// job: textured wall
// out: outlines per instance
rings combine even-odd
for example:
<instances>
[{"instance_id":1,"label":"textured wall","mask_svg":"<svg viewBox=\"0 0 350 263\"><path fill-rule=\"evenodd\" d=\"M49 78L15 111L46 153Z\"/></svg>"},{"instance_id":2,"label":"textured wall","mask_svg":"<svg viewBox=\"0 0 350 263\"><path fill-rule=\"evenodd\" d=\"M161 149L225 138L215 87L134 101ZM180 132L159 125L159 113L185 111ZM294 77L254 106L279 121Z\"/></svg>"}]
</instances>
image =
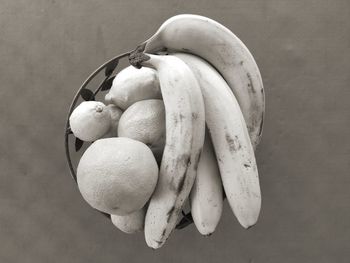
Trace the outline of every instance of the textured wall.
<instances>
[{"instance_id":1,"label":"textured wall","mask_svg":"<svg viewBox=\"0 0 350 263\"><path fill-rule=\"evenodd\" d=\"M251 0L187 1L153 0L149 1L35 0L1 0L0 5L0 75L1 147L0 168L0 262L8 263L15 262L185 262L308 263L349 262L350 252L350 88L350 2L346 0ZM266 119L263 140L257 152L263 197L262 213L258 225L247 231L241 229L226 203L223 217L214 235L209 238L201 237L193 226L176 232L162 249L154 251L146 247L142 234L127 235L120 232L102 216L90 208L82 199L70 176L65 160L62 135L67 109L76 90L89 73L112 56L128 50L151 35L166 18L179 13L195 13L208 16L224 24L238 35L253 53L261 70L266 90Z\"/></svg>"}]
</instances>

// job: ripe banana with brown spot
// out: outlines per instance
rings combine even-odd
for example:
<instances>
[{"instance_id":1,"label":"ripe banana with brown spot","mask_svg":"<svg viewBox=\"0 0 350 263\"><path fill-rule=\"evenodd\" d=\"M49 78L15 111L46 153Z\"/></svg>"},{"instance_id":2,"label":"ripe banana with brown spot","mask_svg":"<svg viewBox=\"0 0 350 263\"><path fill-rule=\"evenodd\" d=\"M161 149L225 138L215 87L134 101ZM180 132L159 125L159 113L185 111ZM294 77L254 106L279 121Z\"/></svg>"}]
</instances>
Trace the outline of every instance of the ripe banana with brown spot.
<instances>
[{"instance_id":1,"label":"ripe banana with brown spot","mask_svg":"<svg viewBox=\"0 0 350 263\"><path fill-rule=\"evenodd\" d=\"M136 52L129 57L130 63L138 67L142 66L154 68L157 72L165 108L166 122L166 141L160 169L158 182L155 190L150 200L145 220L145 238L148 245L153 248L158 248L162 246L175 227L179 217L183 204L188 197L194 182L197 172L198 164L204 141L205 125L204 105L200 87L194 75L187 65L180 59L173 56L165 56L145 54Z\"/></svg>"},{"instance_id":2,"label":"ripe banana with brown spot","mask_svg":"<svg viewBox=\"0 0 350 263\"><path fill-rule=\"evenodd\" d=\"M202 57L217 69L227 82L235 95L241 108L247 126L254 149L260 141L262 132L265 104L263 84L259 70L255 61L249 50L239 38L224 26L213 20L203 16L187 14L183 14L172 17L165 21L154 35L138 47L149 53L153 53L164 49L189 53Z\"/></svg>"},{"instance_id":3,"label":"ripe banana with brown spot","mask_svg":"<svg viewBox=\"0 0 350 263\"><path fill-rule=\"evenodd\" d=\"M261 206L261 197L258 173L254 152L242 114L240 107L234 95L230 90L226 82L218 72L208 63L199 57L183 53L173 54L182 60L191 68L197 79L202 91L205 107L205 112L206 122L211 136L219 167L223 186L229 203L235 215L242 226L247 228L255 224L258 218Z\"/></svg>"},{"instance_id":4,"label":"ripe banana with brown spot","mask_svg":"<svg viewBox=\"0 0 350 263\"><path fill-rule=\"evenodd\" d=\"M207 129L206 131L204 145L198 166L197 175L192 189L190 195L191 214L196 227L201 234L208 236L214 232L221 218L223 206L223 192L219 169L218 166L210 136Z\"/></svg>"}]
</instances>

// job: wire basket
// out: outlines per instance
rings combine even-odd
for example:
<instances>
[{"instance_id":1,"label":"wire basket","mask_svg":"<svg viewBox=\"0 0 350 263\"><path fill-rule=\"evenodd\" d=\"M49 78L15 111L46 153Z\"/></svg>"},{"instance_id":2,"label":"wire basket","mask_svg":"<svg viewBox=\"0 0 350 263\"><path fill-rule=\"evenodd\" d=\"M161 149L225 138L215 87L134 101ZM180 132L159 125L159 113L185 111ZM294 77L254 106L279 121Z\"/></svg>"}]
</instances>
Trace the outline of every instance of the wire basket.
<instances>
[{"instance_id":1,"label":"wire basket","mask_svg":"<svg viewBox=\"0 0 350 263\"><path fill-rule=\"evenodd\" d=\"M77 184L76 168L73 163L71 154L72 152L71 148L74 144L75 153L82 155L82 146L89 142L84 142L78 138L75 137L70 128L69 118L77 104L80 98L86 101L91 101L96 100L96 96L100 93L99 92L108 90L111 88L115 73L121 59L126 59L129 63L129 56L134 52L126 52L111 59L103 64L94 71L83 83L76 93L71 103L66 119L66 123L64 133L64 141L66 157L72 178ZM190 212L186 213L182 211L183 216L177 225L175 229L182 229L194 222L193 221L192 216ZM102 71L104 71L104 75L102 80L95 90L93 91L87 88L90 83L97 78ZM110 218L110 215L97 210L99 212L108 218Z\"/></svg>"}]
</instances>

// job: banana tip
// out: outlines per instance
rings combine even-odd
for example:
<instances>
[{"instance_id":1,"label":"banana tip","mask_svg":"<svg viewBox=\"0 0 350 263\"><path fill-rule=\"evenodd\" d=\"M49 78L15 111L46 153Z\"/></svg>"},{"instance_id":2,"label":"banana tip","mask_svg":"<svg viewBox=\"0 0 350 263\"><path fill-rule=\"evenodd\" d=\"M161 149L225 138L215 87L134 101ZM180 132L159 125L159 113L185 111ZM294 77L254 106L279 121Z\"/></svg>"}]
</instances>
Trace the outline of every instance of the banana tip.
<instances>
[{"instance_id":1,"label":"banana tip","mask_svg":"<svg viewBox=\"0 0 350 263\"><path fill-rule=\"evenodd\" d=\"M146 242L148 246L149 247L153 250L155 250L159 248L163 245L163 242L155 240L146 240Z\"/></svg>"},{"instance_id":2,"label":"banana tip","mask_svg":"<svg viewBox=\"0 0 350 263\"><path fill-rule=\"evenodd\" d=\"M247 230L251 228L256 225L257 221L257 220L252 221L254 222L250 222L246 224L240 224Z\"/></svg>"}]
</instances>

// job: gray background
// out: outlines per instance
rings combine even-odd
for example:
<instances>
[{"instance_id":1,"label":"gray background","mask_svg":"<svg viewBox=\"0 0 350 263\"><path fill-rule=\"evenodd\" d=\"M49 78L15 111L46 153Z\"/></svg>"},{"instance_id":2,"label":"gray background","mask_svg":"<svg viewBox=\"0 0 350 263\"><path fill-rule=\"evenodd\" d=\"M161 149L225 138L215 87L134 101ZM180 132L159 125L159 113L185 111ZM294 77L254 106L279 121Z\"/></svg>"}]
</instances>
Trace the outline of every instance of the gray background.
<instances>
[{"instance_id":1,"label":"gray background","mask_svg":"<svg viewBox=\"0 0 350 263\"><path fill-rule=\"evenodd\" d=\"M350 252L350 87L350 2L346 0L249 0L193 1L177 0L127 1L1 0L0 5L0 76L1 80L0 99L1 120L0 191L0 262L194 262L261 262L266 263L311 262L349 262ZM174 233L162 249L154 251L146 247L142 234L125 235L84 202L70 176L65 160L62 134L67 110L73 96L79 86L92 71L109 58L132 48L152 34L165 19L179 13L194 13L208 16L224 24L238 35L253 53L261 70L266 90L266 119L263 140L256 154L259 167L263 197L262 213L258 225L247 231L241 229L226 203L223 217L214 235L208 238L201 237L193 226Z\"/></svg>"}]
</instances>

